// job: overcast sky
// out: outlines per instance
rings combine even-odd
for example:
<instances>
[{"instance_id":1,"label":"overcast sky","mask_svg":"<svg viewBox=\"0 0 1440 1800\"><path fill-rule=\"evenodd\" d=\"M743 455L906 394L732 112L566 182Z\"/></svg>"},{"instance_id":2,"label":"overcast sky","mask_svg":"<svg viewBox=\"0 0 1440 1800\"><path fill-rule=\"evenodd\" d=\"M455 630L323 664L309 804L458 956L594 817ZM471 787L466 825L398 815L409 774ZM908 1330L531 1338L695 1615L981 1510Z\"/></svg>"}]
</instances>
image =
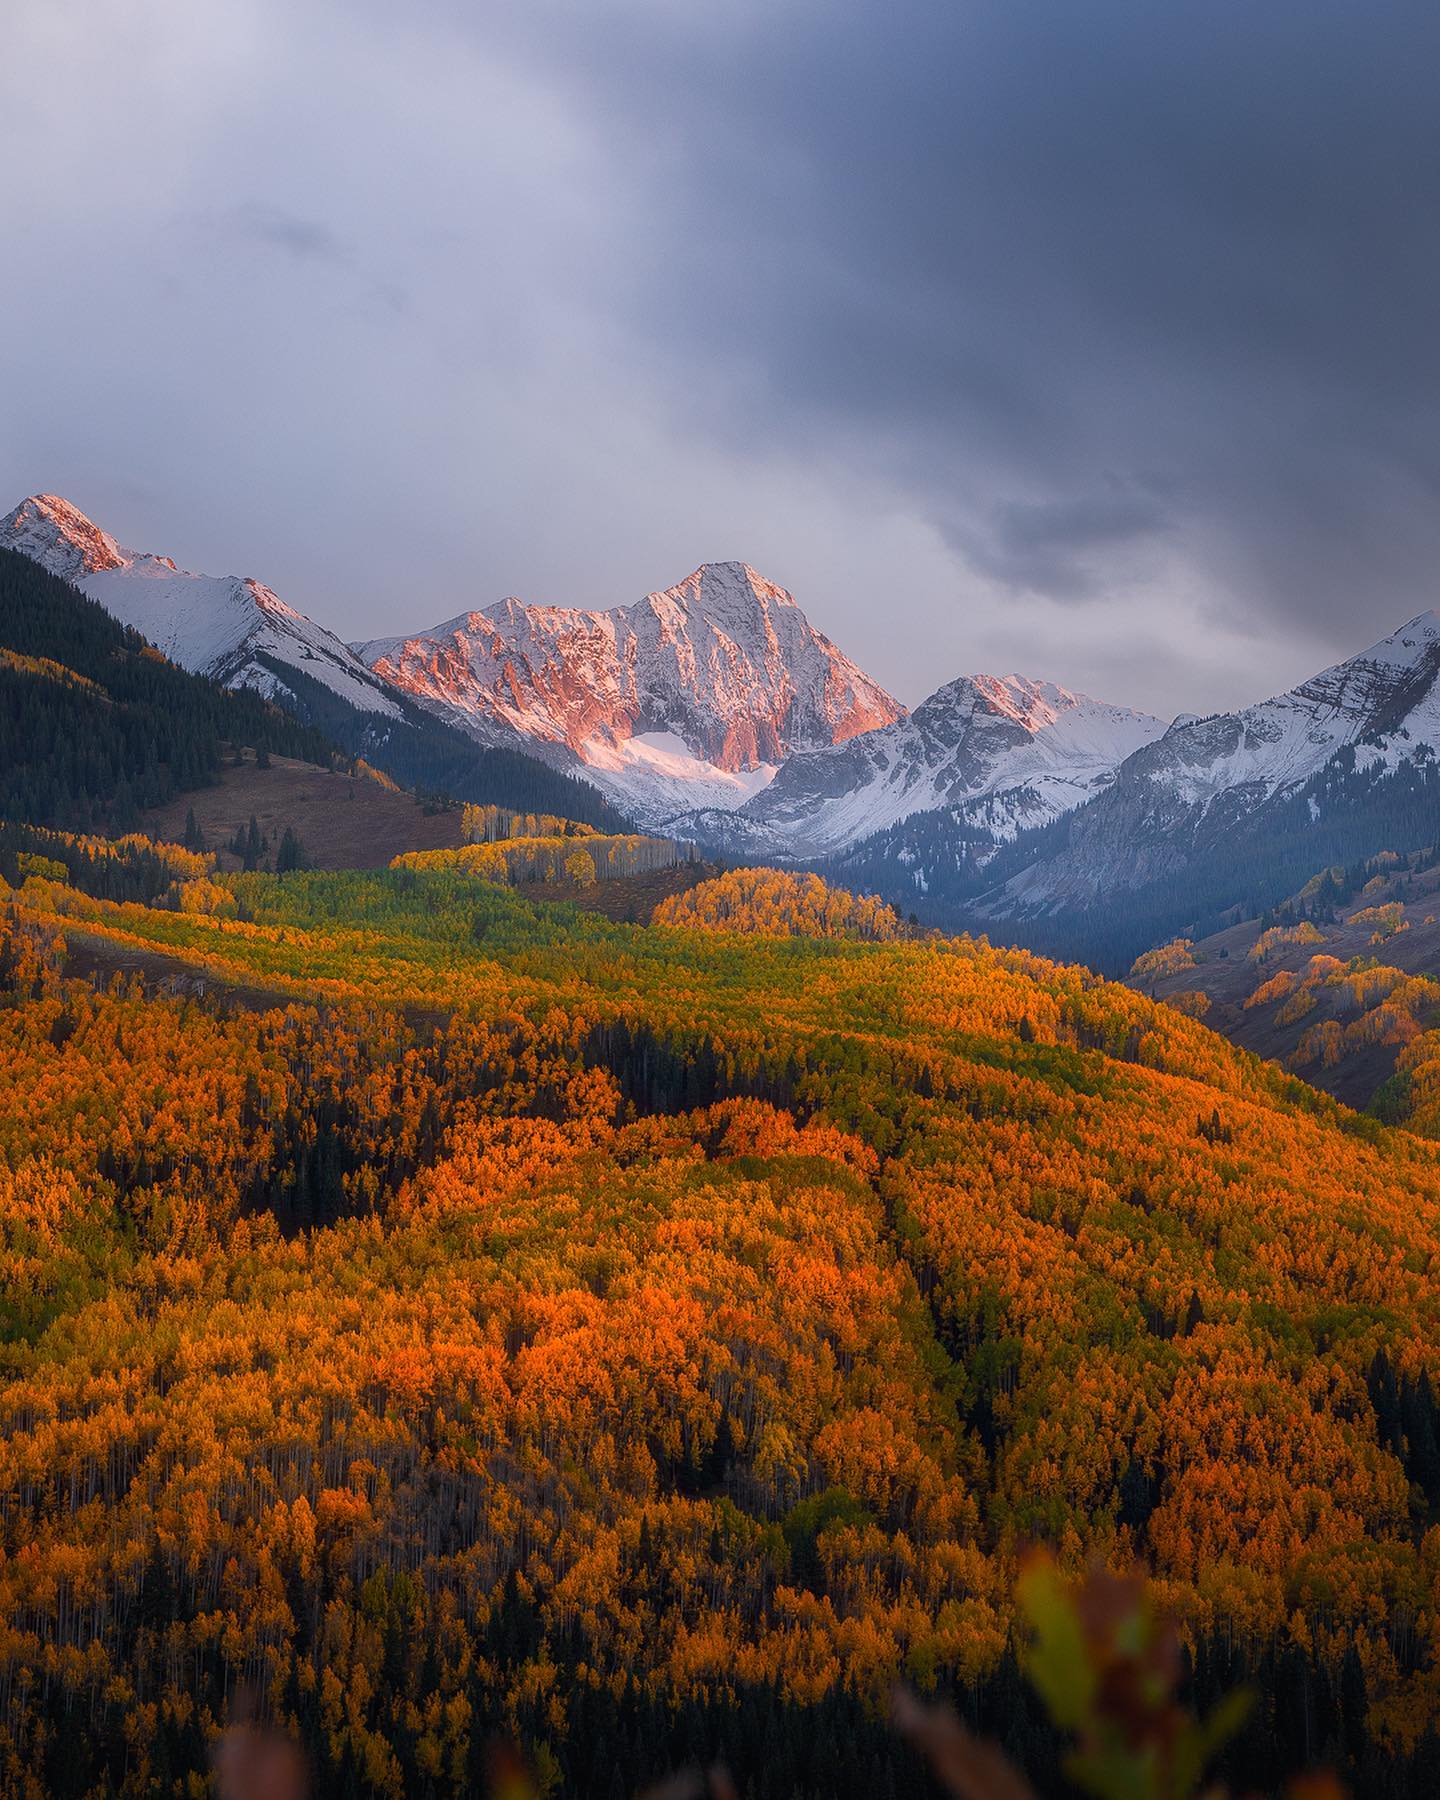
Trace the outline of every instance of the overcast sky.
<instances>
[{"instance_id":1,"label":"overcast sky","mask_svg":"<svg viewBox=\"0 0 1440 1800\"><path fill-rule=\"evenodd\" d=\"M700 561L742 557L793 590L813 620L908 703L960 671L1023 671L1166 714L1257 699L1440 601L1440 6L1396 0L707 0L7 0L0 74L0 165L6 170L0 308L0 511L33 490L61 491L125 541L211 573L254 574L347 639L424 625L512 592L542 602L613 606L681 578Z\"/></svg>"}]
</instances>

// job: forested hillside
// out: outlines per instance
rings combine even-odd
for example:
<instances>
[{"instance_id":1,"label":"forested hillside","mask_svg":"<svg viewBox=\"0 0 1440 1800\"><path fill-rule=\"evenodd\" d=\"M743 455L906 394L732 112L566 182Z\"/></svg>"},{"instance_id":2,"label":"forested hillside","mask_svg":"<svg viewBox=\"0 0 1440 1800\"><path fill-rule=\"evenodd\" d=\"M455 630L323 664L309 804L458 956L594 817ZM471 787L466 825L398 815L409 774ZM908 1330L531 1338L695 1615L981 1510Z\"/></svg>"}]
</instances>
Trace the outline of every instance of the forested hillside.
<instances>
[{"instance_id":1,"label":"forested hillside","mask_svg":"<svg viewBox=\"0 0 1440 1800\"><path fill-rule=\"evenodd\" d=\"M1403 855L1391 850L1352 864L1323 868L1277 908L1205 938L1173 940L1139 956L1128 977L1134 986L1195 1014L1239 1044L1283 1063L1339 1097L1432 1136L1440 1134L1440 856L1434 848Z\"/></svg>"},{"instance_id":2,"label":"forested hillside","mask_svg":"<svg viewBox=\"0 0 1440 1800\"><path fill-rule=\"evenodd\" d=\"M231 742L328 766L335 749L321 734L250 692L234 692L177 668L87 597L16 552L0 549L0 818L78 829L132 826L143 810L218 780L223 745Z\"/></svg>"},{"instance_id":3,"label":"forested hillside","mask_svg":"<svg viewBox=\"0 0 1440 1800\"><path fill-rule=\"evenodd\" d=\"M724 1756L748 1794L914 1792L917 1777L880 1718L893 1680L950 1693L1054 1792L1057 1747L1017 1674L1012 1591L1023 1545L1049 1543L1067 1568L1140 1554L1182 1624L1198 1701L1252 1679L1259 1699L1228 1766L1247 1788L1325 1761L1370 1796L1424 1791L1437 1765L1436 1581L1440 1555L1440 1147L1357 1116L1178 1013L1082 972L958 939L893 940L840 897L827 936L793 935L781 877L699 890L648 929L528 901L453 867L225 877L210 911L118 903L31 868L5 911L0 1014L0 1433L0 1778L8 1792L183 1792L240 1689L307 1746L319 1795L473 1792L491 1736L512 1733L557 1792L627 1794L681 1762ZM153 985L93 986L65 972L145 954Z\"/></svg>"}]
</instances>

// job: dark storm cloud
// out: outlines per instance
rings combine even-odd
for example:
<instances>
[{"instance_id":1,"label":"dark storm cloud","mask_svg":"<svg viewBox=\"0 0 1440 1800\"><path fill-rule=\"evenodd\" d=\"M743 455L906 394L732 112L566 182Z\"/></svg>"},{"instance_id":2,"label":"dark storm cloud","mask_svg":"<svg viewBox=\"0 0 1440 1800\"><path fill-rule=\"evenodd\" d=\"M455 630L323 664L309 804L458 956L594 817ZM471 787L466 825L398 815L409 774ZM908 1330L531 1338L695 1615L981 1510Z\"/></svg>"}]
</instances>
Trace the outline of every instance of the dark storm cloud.
<instances>
[{"instance_id":1,"label":"dark storm cloud","mask_svg":"<svg viewBox=\"0 0 1440 1800\"><path fill-rule=\"evenodd\" d=\"M1095 596L1115 574L1106 557L1161 533L1167 524L1165 512L1153 499L1116 492L1037 502L1009 502L997 507L977 530L958 540L960 548L979 569L1004 583L1070 600Z\"/></svg>"},{"instance_id":2,"label":"dark storm cloud","mask_svg":"<svg viewBox=\"0 0 1440 1800\"><path fill-rule=\"evenodd\" d=\"M1432 596L1440 546L1437 313L1440 309L1440 8L1321 0L1166 5L1067 0L899 4L742 10L725 32L690 9L640 8L601 21L563 12L569 76L654 183L654 204L634 242L629 307L678 361L719 368L736 442L758 429L811 450L872 457L902 479L948 538L999 579L1057 596L1090 594L1132 568L1134 540L1164 538L1222 594L1292 617L1349 625L1361 604L1385 618ZM551 56L561 15L527 9L529 54ZM1157 500L1103 493L1114 481Z\"/></svg>"}]
</instances>

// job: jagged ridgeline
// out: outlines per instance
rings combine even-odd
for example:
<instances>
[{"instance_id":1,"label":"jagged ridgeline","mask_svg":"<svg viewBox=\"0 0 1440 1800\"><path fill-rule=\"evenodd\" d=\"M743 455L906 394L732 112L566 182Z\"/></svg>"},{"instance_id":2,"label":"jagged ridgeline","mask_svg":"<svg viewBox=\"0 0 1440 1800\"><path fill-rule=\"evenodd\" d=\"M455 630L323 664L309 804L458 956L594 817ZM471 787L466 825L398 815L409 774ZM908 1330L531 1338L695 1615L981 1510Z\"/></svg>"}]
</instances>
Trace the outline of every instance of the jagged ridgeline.
<instances>
[{"instance_id":1,"label":"jagged ridgeline","mask_svg":"<svg viewBox=\"0 0 1440 1800\"><path fill-rule=\"evenodd\" d=\"M44 826L122 828L134 823L143 809L217 780L224 743L235 743L328 766L336 753L324 735L251 692L232 691L178 668L88 597L16 552L0 549L0 817Z\"/></svg>"},{"instance_id":2,"label":"jagged ridgeline","mask_svg":"<svg viewBox=\"0 0 1440 1800\"><path fill-rule=\"evenodd\" d=\"M460 800L556 814L614 832L624 831L628 822L591 787L520 753L482 748L454 729L417 711L390 719L355 711L298 670L284 672L298 711L289 711L249 688L231 688L180 668L77 588L16 551L0 549L0 818L74 831L130 829L145 810L219 780L225 746L238 745L327 767L347 766L360 755L406 786Z\"/></svg>"}]
</instances>

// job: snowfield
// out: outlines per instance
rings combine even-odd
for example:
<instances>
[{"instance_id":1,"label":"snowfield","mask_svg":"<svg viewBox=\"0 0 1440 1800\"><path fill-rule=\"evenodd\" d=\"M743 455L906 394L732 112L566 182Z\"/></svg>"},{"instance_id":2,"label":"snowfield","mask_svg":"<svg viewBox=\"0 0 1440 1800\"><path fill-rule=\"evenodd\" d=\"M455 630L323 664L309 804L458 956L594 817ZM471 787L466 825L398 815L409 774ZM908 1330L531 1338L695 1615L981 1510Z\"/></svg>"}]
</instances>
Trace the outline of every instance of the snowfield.
<instances>
[{"instance_id":1,"label":"snowfield","mask_svg":"<svg viewBox=\"0 0 1440 1800\"><path fill-rule=\"evenodd\" d=\"M170 558L126 550L73 506L56 496L42 495L25 500L0 522L0 544L29 555L53 573L73 583L183 667L233 687L250 687L278 700L294 699L283 679L259 660L263 655L302 670L359 711L399 718L402 708L347 646L251 578L202 576L178 569Z\"/></svg>"}]
</instances>

